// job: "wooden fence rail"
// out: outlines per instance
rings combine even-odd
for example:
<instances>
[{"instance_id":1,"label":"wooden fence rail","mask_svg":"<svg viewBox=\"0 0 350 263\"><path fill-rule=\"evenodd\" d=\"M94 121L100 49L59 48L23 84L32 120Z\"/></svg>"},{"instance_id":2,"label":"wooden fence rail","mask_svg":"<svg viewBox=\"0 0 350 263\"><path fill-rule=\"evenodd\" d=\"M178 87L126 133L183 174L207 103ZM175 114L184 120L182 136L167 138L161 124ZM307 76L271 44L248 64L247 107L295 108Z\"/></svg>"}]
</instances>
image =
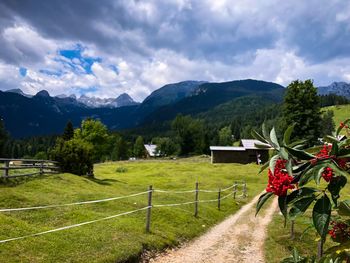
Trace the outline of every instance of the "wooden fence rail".
<instances>
[{"instance_id":1,"label":"wooden fence rail","mask_svg":"<svg viewBox=\"0 0 350 263\"><path fill-rule=\"evenodd\" d=\"M48 174L54 174L59 172L59 167L57 162L49 160L22 159L14 159L0 158L0 171L3 171L3 173L0 172L0 178L10 178L30 176ZM28 170L28 172L19 173L11 173L11 171L15 171L18 170Z\"/></svg>"}]
</instances>

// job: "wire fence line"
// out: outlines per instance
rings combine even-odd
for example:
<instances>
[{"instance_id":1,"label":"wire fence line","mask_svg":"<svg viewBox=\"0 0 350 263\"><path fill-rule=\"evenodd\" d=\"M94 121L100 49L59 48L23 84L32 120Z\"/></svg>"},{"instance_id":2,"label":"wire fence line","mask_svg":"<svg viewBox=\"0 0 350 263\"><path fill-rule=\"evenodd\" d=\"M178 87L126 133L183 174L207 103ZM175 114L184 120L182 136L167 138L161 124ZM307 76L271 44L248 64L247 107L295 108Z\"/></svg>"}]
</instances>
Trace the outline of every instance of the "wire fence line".
<instances>
[{"instance_id":1,"label":"wire fence line","mask_svg":"<svg viewBox=\"0 0 350 263\"><path fill-rule=\"evenodd\" d=\"M109 198L97 200L85 201L71 203L63 204L52 205L40 206L27 207L19 208L12 208L0 209L0 212L6 212L19 211L32 210L45 209L61 207L68 206L80 205L87 204L91 204L95 203L106 202L116 200L124 199L141 195L148 193L150 191L144 191L146 192L142 192L128 195Z\"/></svg>"},{"instance_id":2,"label":"wire fence line","mask_svg":"<svg viewBox=\"0 0 350 263\"><path fill-rule=\"evenodd\" d=\"M177 191L167 190L154 189L146 191L132 194L123 196L120 196L102 199L96 200L83 201L63 204L44 205L40 206L25 207L17 208L0 208L0 212L10 212L19 211L34 210L45 209L62 207L69 206L80 205L98 203L124 199L141 195L149 193L151 191L159 193L169 193L176 194L189 193L193 193L197 191L197 190L185 190ZM212 190L198 189L198 193L199 192L213 193L217 193L219 190ZM229 190L239 185L244 185L244 183L242 184L234 184L226 188L220 190L222 192Z\"/></svg>"},{"instance_id":3,"label":"wire fence line","mask_svg":"<svg viewBox=\"0 0 350 263\"><path fill-rule=\"evenodd\" d=\"M2 240L0 240L0 243L4 243L17 240L38 236L54 232L56 232L64 230L81 226L98 222L103 221L114 218L135 213L139 211L145 210L149 208L148 206L142 208L114 215L98 219L84 222L76 224L58 228L41 232L27 235L22 236L8 239Z\"/></svg>"},{"instance_id":4,"label":"wire fence line","mask_svg":"<svg viewBox=\"0 0 350 263\"><path fill-rule=\"evenodd\" d=\"M63 204L41 206L37 206L17 208L6 208L0 209L0 212L6 212L23 211L45 209L87 204L99 203L129 198L146 194L148 194L148 205L142 208L113 215L98 219L62 227L37 233L22 236L8 239L0 240L0 243L4 243L42 235L54 232L60 231L85 225L107 220L121 216L135 213L143 210L147 210L146 223L146 232L150 232L151 212L152 208L171 207L193 204L195 212L193 216L198 217L198 204L201 203L217 202L218 211L221 206L221 201L231 196L236 199L237 188L239 185L243 185L242 193L239 197L247 197L247 187L246 182L237 184L237 182L227 188L215 190L211 190L199 189L198 183L197 181L195 190L174 191L170 190L162 190L154 189L150 185L147 191L132 194L128 195L115 197L96 200L85 201ZM163 193L195 193L195 200L187 202L164 204L152 204L152 195L154 192ZM199 192L217 193L218 197L215 199L199 199ZM221 198L221 193L230 189L234 190Z\"/></svg>"}]
</instances>

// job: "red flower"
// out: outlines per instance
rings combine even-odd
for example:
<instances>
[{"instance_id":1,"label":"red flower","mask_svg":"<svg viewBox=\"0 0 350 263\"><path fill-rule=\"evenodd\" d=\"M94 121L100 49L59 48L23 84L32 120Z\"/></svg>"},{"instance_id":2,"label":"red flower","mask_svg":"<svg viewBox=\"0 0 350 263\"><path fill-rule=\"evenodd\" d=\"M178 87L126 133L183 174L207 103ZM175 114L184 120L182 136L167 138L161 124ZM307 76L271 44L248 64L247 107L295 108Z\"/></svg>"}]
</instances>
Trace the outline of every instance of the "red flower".
<instances>
[{"instance_id":1,"label":"red flower","mask_svg":"<svg viewBox=\"0 0 350 263\"><path fill-rule=\"evenodd\" d=\"M323 145L323 147L318 154L316 154L317 159L321 159L328 158L331 156L329 154L332 148L332 146L330 145Z\"/></svg>"},{"instance_id":2,"label":"red flower","mask_svg":"<svg viewBox=\"0 0 350 263\"><path fill-rule=\"evenodd\" d=\"M322 176L326 182L330 182L334 175L333 169L329 167L326 167L322 173Z\"/></svg>"},{"instance_id":3,"label":"red flower","mask_svg":"<svg viewBox=\"0 0 350 263\"><path fill-rule=\"evenodd\" d=\"M266 190L267 192L271 192L278 196L285 196L287 193L288 189L293 189L296 187L295 186L291 184L293 177L289 175L287 171L285 169L285 165L287 161L282 159L278 159L275 166L273 175L271 170L269 168L268 175L269 178L268 183Z\"/></svg>"},{"instance_id":4,"label":"red flower","mask_svg":"<svg viewBox=\"0 0 350 263\"><path fill-rule=\"evenodd\" d=\"M332 226L332 230L331 228L328 232L334 241L339 242L343 242L350 239L350 226L347 224L343 222L339 222L331 221L330 225Z\"/></svg>"},{"instance_id":5,"label":"red flower","mask_svg":"<svg viewBox=\"0 0 350 263\"><path fill-rule=\"evenodd\" d=\"M340 128L343 128L345 126L343 122L340 122Z\"/></svg>"}]
</instances>

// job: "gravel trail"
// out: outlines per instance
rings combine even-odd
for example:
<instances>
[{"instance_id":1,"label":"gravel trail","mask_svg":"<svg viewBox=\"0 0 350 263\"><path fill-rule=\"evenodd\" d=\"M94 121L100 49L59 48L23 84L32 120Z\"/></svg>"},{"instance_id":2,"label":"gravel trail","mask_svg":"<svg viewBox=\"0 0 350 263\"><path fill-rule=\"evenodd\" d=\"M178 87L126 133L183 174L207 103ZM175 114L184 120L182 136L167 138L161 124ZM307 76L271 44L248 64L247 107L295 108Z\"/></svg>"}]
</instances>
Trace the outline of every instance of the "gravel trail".
<instances>
[{"instance_id":1,"label":"gravel trail","mask_svg":"<svg viewBox=\"0 0 350 263\"><path fill-rule=\"evenodd\" d=\"M177 249L168 250L147 262L156 263L175 263L232 262L265 262L264 257L264 243L267 228L278 205L275 198L270 205L261 211L257 217L255 217L255 205L259 197L257 195L252 201L245 205L233 215L229 217L219 224L210 229L207 233Z\"/></svg>"}]
</instances>

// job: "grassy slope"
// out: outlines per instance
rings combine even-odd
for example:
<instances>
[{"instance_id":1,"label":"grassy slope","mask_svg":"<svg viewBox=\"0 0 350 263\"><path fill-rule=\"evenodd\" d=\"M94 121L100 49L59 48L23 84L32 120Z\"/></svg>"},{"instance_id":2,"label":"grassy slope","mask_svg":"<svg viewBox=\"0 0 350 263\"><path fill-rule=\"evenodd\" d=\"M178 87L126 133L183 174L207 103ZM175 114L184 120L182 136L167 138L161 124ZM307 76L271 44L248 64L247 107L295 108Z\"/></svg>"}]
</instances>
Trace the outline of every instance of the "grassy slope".
<instances>
[{"instance_id":1,"label":"grassy slope","mask_svg":"<svg viewBox=\"0 0 350 263\"><path fill-rule=\"evenodd\" d=\"M235 211L248 200L235 202L229 198L222 201L222 208L220 212L216 208L216 203L199 204L199 218L193 218L193 205L169 208L154 208L152 212L151 234L145 234L145 211L109 220L32 238L0 244L0 262L112 262L136 259L144 249L160 249L197 236L209 227ZM19 207L52 204L57 204L125 195L146 190L150 184L159 189L194 189L194 182L198 179L202 188L211 189L228 186L235 180L246 179L248 183L248 199L259 193L265 185L265 178L257 176L258 167L254 165L225 164L215 165L210 164L208 159L196 160L190 159L174 161L150 161L109 163L97 165L95 169L97 179L91 180L69 174L55 175L39 179L29 180L14 187L6 186L0 186L0 207ZM0 213L0 240L38 232L108 216L146 206L146 195L123 200L119 200L102 203L35 211ZM154 203L193 201L193 193L178 195L154 193ZM217 198L215 193L200 193L200 198L205 199ZM127 171L123 173L116 172L117 167L124 167Z\"/></svg>"},{"instance_id":2,"label":"grassy slope","mask_svg":"<svg viewBox=\"0 0 350 263\"><path fill-rule=\"evenodd\" d=\"M347 105L331 106L323 108L323 110L332 110L334 113L334 121L337 127L342 121L343 121L349 118L350 118L350 104Z\"/></svg>"},{"instance_id":3,"label":"grassy slope","mask_svg":"<svg viewBox=\"0 0 350 263\"><path fill-rule=\"evenodd\" d=\"M289 223L285 229L283 226L283 216L276 214L272 222L269 226L268 233L268 238L266 242L265 247L267 262L275 263L280 262L281 259L290 255L290 252L293 247L297 247L300 252L305 255L309 255L316 254L317 248L317 235L315 231L311 230L302 235L304 231L311 223L311 213L309 217L297 218L295 229L296 235L296 240L290 240L289 235L290 226ZM337 126L342 121L350 117L350 105L343 105L341 106L332 106L324 108L326 110L334 110L334 120ZM342 190L341 194L344 199L349 199L350 193L350 183L348 183L346 187ZM331 241L327 239L326 247L331 245Z\"/></svg>"}]
</instances>

